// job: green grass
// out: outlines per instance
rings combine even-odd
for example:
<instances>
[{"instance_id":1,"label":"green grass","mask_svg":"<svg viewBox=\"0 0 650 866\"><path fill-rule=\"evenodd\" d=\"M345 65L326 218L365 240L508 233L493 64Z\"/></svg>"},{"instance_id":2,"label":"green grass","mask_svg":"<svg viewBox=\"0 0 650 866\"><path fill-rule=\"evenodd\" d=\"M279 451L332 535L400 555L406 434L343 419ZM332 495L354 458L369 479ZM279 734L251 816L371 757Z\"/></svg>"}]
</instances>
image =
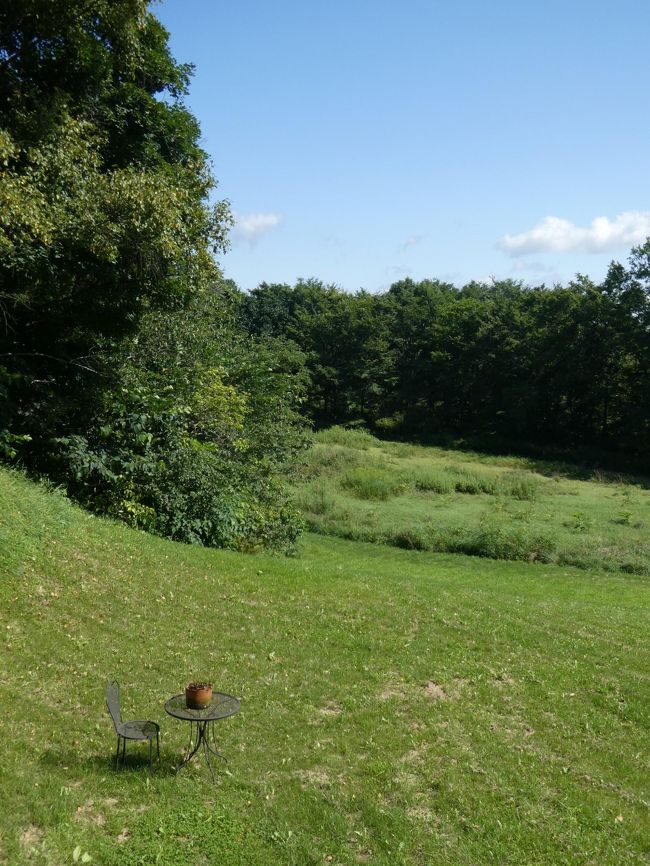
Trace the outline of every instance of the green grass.
<instances>
[{"instance_id":1,"label":"green grass","mask_svg":"<svg viewBox=\"0 0 650 866\"><path fill-rule=\"evenodd\" d=\"M88 852L93 864L200 866L204 864L377 864L381 866L432 864L585 864L647 864L650 855L648 581L638 576L404 550L311 535L304 540L299 558L252 556L181 546L87 515L56 494L0 470L0 727L2 731L0 861L8 866L61 866ZM198 676L242 698L242 713L218 725L221 749L230 758L213 787L201 762L174 774L188 732L182 723L164 716L162 701ZM103 702L103 683L111 676L122 682L126 715L154 718L162 724L162 761L151 776L134 746L129 767L118 774L110 767L115 738ZM476 472L502 471L480 464ZM464 495L473 502L486 494Z\"/></svg>"},{"instance_id":2,"label":"green grass","mask_svg":"<svg viewBox=\"0 0 650 866\"><path fill-rule=\"evenodd\" d=\"M295 493L311 530L325 535L421 550L463 553L490 558L550 562L578 567L650 575L650 494L648 480L580 473L569 467L505 456L496 457L374 440L367 433L336 428L317 434Z\"/></svg>"}]
</instances>

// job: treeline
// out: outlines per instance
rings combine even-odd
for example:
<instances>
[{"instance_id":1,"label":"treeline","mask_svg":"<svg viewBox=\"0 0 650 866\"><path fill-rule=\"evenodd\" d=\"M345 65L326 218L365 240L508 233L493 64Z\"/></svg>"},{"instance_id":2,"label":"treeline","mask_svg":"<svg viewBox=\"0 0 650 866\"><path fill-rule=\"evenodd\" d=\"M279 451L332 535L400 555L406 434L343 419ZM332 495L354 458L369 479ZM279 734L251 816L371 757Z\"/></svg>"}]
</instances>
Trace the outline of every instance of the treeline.
<instances>
[{"instance_id":1,"label":"treeline","mask_svg":"<svg viewBox=\"0 0 650 866\"><path fill-rule=\"evenodd\" d=\"M286 339L304 353L310 382L304 409L317 427L361 422L374 431L395 436L431 440L445 436L469 438L485 447L514 447L520 450L562 450L608 454L614 462L646 465L650 434L650 245L633 250L627 267L614 262L600 285L581 275L565 287L528 286L508 280L490 285L471 283L461 288L435 280L396 282L386 293L347 293L312 279L293 286L263 283L241 301L240 319L251 335Z\"/></svg>"}]
</instances>

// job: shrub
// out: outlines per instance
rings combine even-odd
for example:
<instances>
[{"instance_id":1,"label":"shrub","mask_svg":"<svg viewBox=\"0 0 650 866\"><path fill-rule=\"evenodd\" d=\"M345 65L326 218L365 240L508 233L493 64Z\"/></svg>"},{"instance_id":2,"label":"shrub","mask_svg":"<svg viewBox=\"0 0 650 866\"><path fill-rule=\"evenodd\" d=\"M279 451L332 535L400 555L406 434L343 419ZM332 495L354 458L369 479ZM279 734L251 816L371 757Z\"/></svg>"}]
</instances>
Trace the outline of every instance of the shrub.
<instances>
[{"instance_id":1,"label":"shrub","mask_svg":"<svg viewBox=\"0 0 650 866\"><path fill-rule=\"evenodd\" d=\"M444 469L434 469L424 468L413 471L410 476L411 482L416 489L425 492L433 492L441 494L452 493L455 489L455 483L448 471Z\"/></svg>"},{"instance_id":2,"label":"shrub","mask_svg":"<svg viewBox=\"0 0 650 866\"><path fill-rule=\"evenodd\" d=\"M481 524L477 530L458 543L457 550L473 555L496 559L549 562L553 560L555 552L555 544L549 536L541 533L533 533L522 527L514 527L486 521Z\"/></svg>"},{"instance_id":3,"label":"shrub","mask_svg":"<svg viewBox=\"0 0 650 866\"><path fill-rule=\"evenodd\" d=\"M368 432L362 429L352 429L339 426L335 426L330 428L320 431L315 434L315 439L318 443L339 445L360 450L366 450L372 447L379 446L379 441Z\"/></svg>"},{"instance_id":4,"label":"shrub","mask_svg":"<svg viewBox=\"0 0 650 866\"><path fill-rule=\"evenodd\" d=\"M465 469L450 467L447 471L453 481L455 490L460 493L474 495L483 494L494 494L497 492L498 482L496 478L490 475L482 475L476 472L469 471Z\"/></svg>"},{"instance_id":5,"label":"shrub","mask_svg":"<svg viewBox=\"0 0 650 866\"><path fill-rule=\"evenodd\" d=\"M504 478L504 487L506 485L508 494L515 499L523 501L531 501L538 498L540 490L540 484L538 480L532 476L521 473L517 473L512 475L506 482Z\"/></svg>"},{"instance_id":6,"label":"shrub","mask_svg":"<svg viewBox=\"0 0 650 866\"><path fill-rule=\"evenodd\" d=\"M307 456L307 474L313 477L322 474L337 474L353 467L364 465L371 465L375 462L372 455L358 449L332 444L324 444L316 443L310 450Z\"/></svg>"},{"instance_id":7,"label":"shrub","mask_svg":"<svg viewBox=\"0 0 650 866\"><path fill-rule=\"evenodd\" d=\"M387 543L396 547L409 550L419 550L424 551L432 549L432 543L426 528L415 526L415 527L398 530L391 533L387 538Z\"/></svg>"},{"instance_id":8,"label":"shrub","mask_svg":"<svg viewBox=\"0 0 650 866\"><path fill-rule=\"evenodd\" d=\"M403 492L408 485L401 476L379 468L369 467L360 467L347 471L341 479L341 486L359 498L369 500L386 500Z\"/></svg>"},{"instance_id":9,"label":"shrub","mask_svg":"<svg viewBox=\"0 0 650 866\"><path fill-rule=\"evenodd\" d=\"M333 514L336 510L337 506L337 502L331 491L326 485L321 482L316 482L306 488L301 489L297 498L297 505L303 511L316 515L326 515Z\"/></svg>"}]
</instances>

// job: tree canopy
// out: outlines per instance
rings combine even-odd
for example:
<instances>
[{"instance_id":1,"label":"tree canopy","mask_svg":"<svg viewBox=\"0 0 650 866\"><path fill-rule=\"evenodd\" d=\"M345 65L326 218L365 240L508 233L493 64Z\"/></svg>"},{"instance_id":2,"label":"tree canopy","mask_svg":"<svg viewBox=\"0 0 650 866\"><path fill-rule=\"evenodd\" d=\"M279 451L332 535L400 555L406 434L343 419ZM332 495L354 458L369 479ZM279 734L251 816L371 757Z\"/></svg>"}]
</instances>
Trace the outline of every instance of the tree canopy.
<instances>
[{"instance_id":1,"label":"tree canopy","mask_svg":"<svg viewBox=\"0 0 650 866\"><path fill-rule=\"evenodd\" d=\"M650 242L632 251L628 266L613 262L602 285L580 276L566 286L528 286L508 280L488 285L472 283L460 288L435 280L402 280L385 292L349 294L314 280L298 282L295 286L262 284L245 298L241 318L252 334L286 335L305 353L311 382L305 408L317 425L363 423L376 431L409 438L470 437L483 446L608 452L646 467L650 439Z\"/></svg>"},{"instance_id":2,"label":"tree canopy","mask_svg":"<svg viewBox=\"0 0 650 866\"><path fill-rule=\"evenodd\" d=\"M0 445L6 457L17 457L27 466L49 474L89 505L184 540L239 546L290 543L299 525L287 508L279 479L284 464L301 444L291 404L296 387L271 372L279 366L269 340L253 347L250 339L239 333L232 314L238 293L224 284L214 256L225 249L231 218L227 202L209 204L214 182L208 157L199 145L200 127L183 102L192 69L171 57L167 32L142 0L1 0L0 7Z\"/></svg>"}]
</instances>

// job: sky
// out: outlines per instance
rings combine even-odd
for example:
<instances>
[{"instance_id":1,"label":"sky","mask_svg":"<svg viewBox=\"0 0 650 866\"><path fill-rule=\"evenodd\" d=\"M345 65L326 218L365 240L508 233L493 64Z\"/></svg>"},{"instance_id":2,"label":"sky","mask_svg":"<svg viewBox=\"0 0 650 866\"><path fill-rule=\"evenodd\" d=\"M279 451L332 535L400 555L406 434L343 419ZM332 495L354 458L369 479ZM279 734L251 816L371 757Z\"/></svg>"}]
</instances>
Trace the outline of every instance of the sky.
<instances>
[{"instance_id":1,"label":"sky","mask_svg":"<svg viewBox=\"0 0 650 866\"><path fill-rule=\"evenodd\" d=\"M649 0L546 0L534 3L521 0L330 0L325 3L293 0L161 0L151 9L169 30L171 50L177 60L196 66L186 104L198 120L218 183L217 197L229 200L236 219L229 252L219 259L224 273L246 291L264 281L292 283L311 276L349 291L384 291L396 280L435 278L461 285L471 280L516 279L532 285L565 283L579 273L601 280L611 260L626 262L630 249L650 235L650 114L648 110L650 6Z\"/></svg>"}]
</instances>

